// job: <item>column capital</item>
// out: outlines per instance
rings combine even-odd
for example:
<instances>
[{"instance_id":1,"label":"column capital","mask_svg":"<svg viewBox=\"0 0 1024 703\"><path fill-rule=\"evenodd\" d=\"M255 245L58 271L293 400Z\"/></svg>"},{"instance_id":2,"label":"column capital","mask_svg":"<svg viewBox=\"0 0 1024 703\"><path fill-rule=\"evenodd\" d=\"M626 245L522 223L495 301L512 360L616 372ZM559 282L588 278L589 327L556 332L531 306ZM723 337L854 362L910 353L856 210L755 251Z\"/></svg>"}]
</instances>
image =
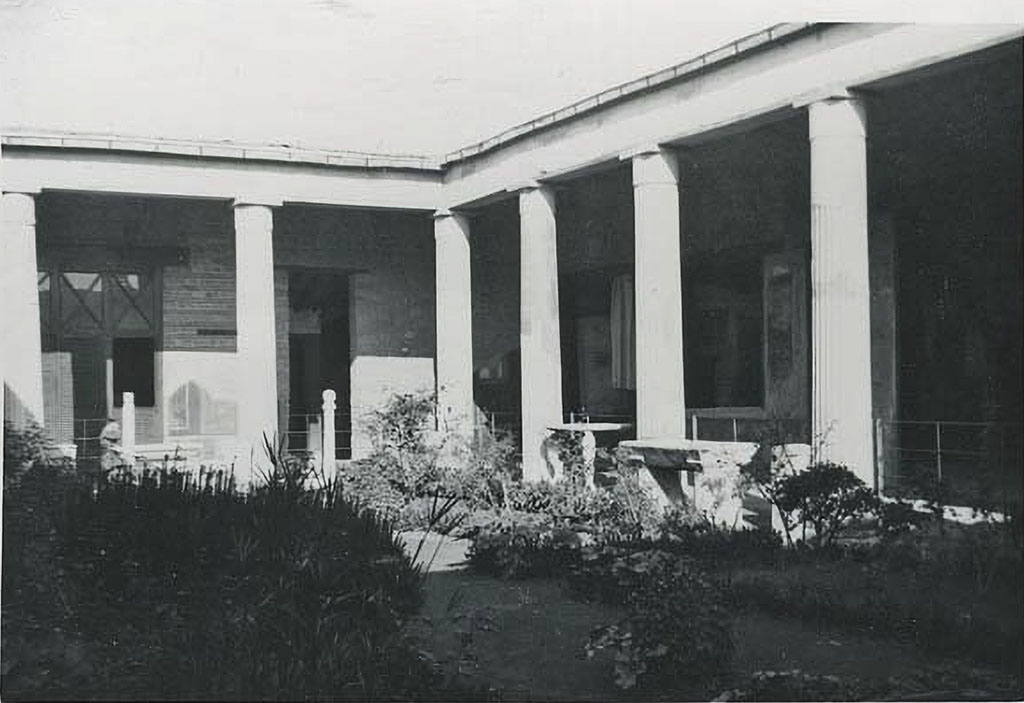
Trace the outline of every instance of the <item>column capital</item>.
<instances>
[{"instance_id":1,"label":"column capital","mask_svg":"<svg viewBox=\"0 0 1024 703\"><path fill-rule=\"evenodd\" d=\"M431 217L436 221L454 217L462 220L467 219L468 215L460 210L453 208L439 208L432 213Z\"/></svg>"},{"instance_id":2,"label":"column capital","mask_svg":"<svg viewBox=\"0 0 1024 703\"><path fill-rule=\"evenodd\" d=\"M36 193L26 192L20 190L3 191L3 205L1 217L4 222L9 222L30 225L34 225L36 221Z\"/></svg>"},{"instance_id":3,"label":"column capital","mask_svg":"<svg viewBox=\"0 0 1024 703\"><path fill-rule=\"evenodd\" d=\"M547 185L533 181L534 185L521 186L517 191L521 218L524 212L546 212L552 215L556 209L556 197L554 189Z\"/></svg>"},{"instance_id":4,"label":"column capital","mask_svg":"<svg viewBox=\"0 0 1024 703\"><path fill-rule=\"evenodd\" d=\"M856 97L846 86L838 85L832 85L801 94L792 101L791 105L794 109L798 109L806 107L815 103L856 99Z\"/></svg>"},{"instance_id":5,"label":"column capital","mask_svg":"<svg viewBox=\"0 0 1024 703\"><path fill-rule=\"evenodd\" d=\"M655 142L648 142L632 147L620 153L618 157L620 161L632 160L636 157L644 155L660 154L665 149Z\"/></svg>"},{"instance_id":6,"label":"column capital","mask_svg":"<svg viewBox=\"0 0 1024 703\"><path fill-rule=\"evenodd\" d=\"M443 208L436 210L432 216L434 223L434 231L435 241L453 232L459 232L465 237L469 238L469 224L466 214L456 211Z\"/></svg>"},{"instance_id":7,"label":"column capital","mask_svg":"<svg viewBox=\"0 0 1024 703\"><path fill-rule=\"evenodd\" d=\"M525 191L529 191L543 189L549 189L549 187L535 179L525 179L505 188L506 192L511 193L521 193Z\"/></svg>"},{"instance_id":8,"label":"column capital","mask_svg":"<svg viewBox=\"0 0 1024 703\"><path fill-rule=\"evenodd\" d=\"M647 149L635 151L631 157L634 187L650 185L666 185L677 186L679 182L678 158L673 151L661 148L657 148L653 150Z\"/></svg>"},{"instance_id":9,"label":"column capital","mask_svg":"<svg viewBox=\"0 0 1024 703\"><path fill-rule=\"evenodd\" d=\"M807 104L809 129L809 139L813 140L822 137L846 137L865 138L867 133L865 104L861 98L847 94L827 96Z\"/></svg>"},{"instance_id":10,"label":"column capital","mask_svg":"<svg viewBox=\"0 0 1024 703\"><path fill-rule=\"evenodd\" d=\"M232 207L235 208L249 206L280 207L283 205L283 199L275 196L257 195L239 195L232 202Z\"/></svg>"}]
</instances>

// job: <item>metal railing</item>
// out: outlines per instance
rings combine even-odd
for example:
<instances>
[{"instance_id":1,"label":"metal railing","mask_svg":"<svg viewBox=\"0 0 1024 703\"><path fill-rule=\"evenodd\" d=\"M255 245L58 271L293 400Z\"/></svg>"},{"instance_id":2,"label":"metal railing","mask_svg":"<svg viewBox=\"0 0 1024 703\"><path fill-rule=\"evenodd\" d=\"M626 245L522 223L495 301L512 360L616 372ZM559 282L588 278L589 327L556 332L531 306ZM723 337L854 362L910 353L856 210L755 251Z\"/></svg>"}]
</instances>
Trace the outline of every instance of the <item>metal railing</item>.
<instances>
[{"instance_id":1,"label":"metal railing","mask_svg":"<svg viewBox=\"0 0 1024 703\"><path fill-rule=\"evenodd\" d=\"M578 411L571 411L563 414L563 420L568 423L582 422L597 423L617 423L635 425L636 420L635 415L624 413L609 413Z\"/></svg>"},{"instance_id":2,"label":"metal railing","mask_svg":"<svg viewBox=\"0 0 1024 703\"><path fill-rule=\"evenodd\" d=\"M487 428L493 434L500 432L510 434L520 438L522 431L522 416L520 411L503 411L481 410Z\"/></svg>"},{"instance_id":3,"label":"metal railing","mask_svg":"<svg viewBox=\"0 0 1024 703\"><path fill-rule=\"evenodd\" d=\"M1000 506L1004 508L1021 504L1022 434L1022 424L1014 422L988 422L921 420L904 420L892 421L875 419L876 469L883 490L890 493L900 493L915 497L926 497L929 491L941 490L949 503L976 506Z\"/></svg>"},{"instance_id":4,"label":"metal railing","mask_svg":"<svg viewBox=\"0 0 1024 703\"><path fill-rule=\"evenodd\" d=\"M768 441L775 443L808 443L809 439L808 423L802 419L744 417L733 415L701 415L698 411L689 413L687 435L689 439L728 442L749 442L758 443Z\"/></svg>"},{"instance_id":5,"label":"metal railing","mask_svg":"<svg viewBox=\"0 0 1024 703\"><path fill-rule=\"evenodd\" d=\"M306 412L289 413L287 417L287 427L285 434L287 450L291 452L321 452L323 445L323 412ZM335 459L351 459L352 443L351 414L340 411L334 413Z\"/></svg>"},{"instance_id":6,"label":"metal railing","mask_svg":"<svg viewBox=\"0 0 1024 703\"><path fill-rule=\"evenodd\" d=\"M97 418L73 418L73 441L76 446L76 456L77 460L93 461L98 460L103 452L100 443L100 436L109 419L105 417Z\"/></svg>"}]
</instances>

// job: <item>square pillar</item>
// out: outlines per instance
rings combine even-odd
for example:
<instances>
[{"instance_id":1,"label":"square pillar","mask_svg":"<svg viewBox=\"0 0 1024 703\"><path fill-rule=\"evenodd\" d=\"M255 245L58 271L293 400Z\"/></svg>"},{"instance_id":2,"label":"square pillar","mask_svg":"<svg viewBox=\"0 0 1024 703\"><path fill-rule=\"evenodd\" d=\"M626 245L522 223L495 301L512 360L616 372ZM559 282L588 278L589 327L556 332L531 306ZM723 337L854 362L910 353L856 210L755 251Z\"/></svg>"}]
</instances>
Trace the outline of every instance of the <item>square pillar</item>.
<instances>
[{"instance_id":1,"label":"square pillar","mask_svg":"<svg viewBox=\"0 0 1024 703\"><path fill-rule=\"evenodd\" d=\"M263 435L277 442L278 418L274 273L273 266L273 206L281 203L240 200L234 202L236 246L236 302L239 408L238 429L241 468L250 468L250 458L259 463L265 458Z\"/></svg>"},{"instance_id":2,"label":"square pillar","mask_svg":"<svg viewBox=\"0 0 1024 703\"><path fill-rule=\"evenodd\" d=\"M859 100L846 96L810 103L809 121L811 188L812 369L812 434L813 460L844 464L870 486L875 487L872 432L871 342L865 109Z\"/></svg>"},{"instance_id":3,"label":"square pillar","mask_svg":"<svg viewBox=\"0 0 1024 703\"><path fill-rule=\"evenodd\" d=\"M470 239L469 223L464 216L440 209L434 216L436 257L435 261L436 289L436 352L438 425L441 430L453 432L471 439L474 431L475 409L473 393L473 367Z\"/></svg>"},{"instance_id":4,"label":"square pillar","mask_svg":"<svg viewBox=\"0 0 1024 703\"><path fill-rule=\"evenodd\" d=\"M632 156L635 222L635 273L637 408L637 438L685 436L685 412L679 193L677 160L674 154L664 149L652 148Z\"/></svg>"},{"instance_id":5,"label":"square pillar","mask_svg":"<svg viewBox=\"0 0 1024 703\"><path fill-rule=\"evenodd\" d=\"M4 398L4 419L20 429L33 422L42 427L44 423L41 340L36 238L35 194L19 192L3 192L0 207L0 271L2 278L2 306L4 329L3 340L0 344L0 368L3 374Z\"/></svg>"},{"instance_id":6,"label":"square pillar","mask_svg":"<svg viewBox=\"0 0 1024 703\"><path fill-rule=\"evenodd\" d=\"M528 481L547 480L553 476L546 459L549 427L562 422L562 390L555 207L554 193L548 188L533 183L519 192L521 239L520 337L522 404L523 480Z\"/></svg>"}]
</instances>

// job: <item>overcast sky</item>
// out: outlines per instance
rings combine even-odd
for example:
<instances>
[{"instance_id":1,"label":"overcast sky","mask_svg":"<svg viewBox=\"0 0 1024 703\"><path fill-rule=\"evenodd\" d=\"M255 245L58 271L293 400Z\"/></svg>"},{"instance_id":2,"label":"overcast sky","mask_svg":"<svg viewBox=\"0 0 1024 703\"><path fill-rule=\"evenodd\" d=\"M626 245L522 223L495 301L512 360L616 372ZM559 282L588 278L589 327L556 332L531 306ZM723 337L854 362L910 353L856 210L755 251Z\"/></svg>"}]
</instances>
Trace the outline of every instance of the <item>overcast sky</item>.
<instances>
[{"instance_id":1,"label":"overcast sky","mask_svg":"<svg viewBox=\"0 0 1024 703\"><path fill-rule=\"evenodd\" d=\"M703 13L694 12L698 3L673 0L83 0L0 0L0 127L297 144L381 152L439 154L470 143L612 85L685 60L745 34L792 19L859 19L856 11L840 12L841 4L824 4L818 0L705 0ZM962 3L916 5L919 19L1018 19L1021 0L991 0L984 15ZM877 19L907 19L890 11Z\"/></svg>"}]
</instances>

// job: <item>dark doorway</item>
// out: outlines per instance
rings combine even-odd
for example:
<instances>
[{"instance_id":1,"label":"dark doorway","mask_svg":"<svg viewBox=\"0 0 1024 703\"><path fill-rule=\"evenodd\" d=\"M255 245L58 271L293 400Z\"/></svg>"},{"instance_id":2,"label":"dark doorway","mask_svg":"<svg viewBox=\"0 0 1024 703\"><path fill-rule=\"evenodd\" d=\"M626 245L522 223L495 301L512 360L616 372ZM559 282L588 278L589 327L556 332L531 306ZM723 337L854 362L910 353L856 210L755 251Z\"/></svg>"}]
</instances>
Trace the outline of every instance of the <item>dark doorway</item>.
<instances>
[{"instance_id":1,"label":"dark doorway","mask_svg":"<svg viewBox=\"0 0 1024 703\"><path fill-rule=\"evenodd\" d=\"M336 458L347 459L351 454L349 288L349 276L342 272L292 272L289 278L290 321L289 326L289 414L288 423L289 447L294 450L315 449L316 424L321 422L322 393L326 388L336 392L335 430Z\"/></svg>"}]
</instances>

